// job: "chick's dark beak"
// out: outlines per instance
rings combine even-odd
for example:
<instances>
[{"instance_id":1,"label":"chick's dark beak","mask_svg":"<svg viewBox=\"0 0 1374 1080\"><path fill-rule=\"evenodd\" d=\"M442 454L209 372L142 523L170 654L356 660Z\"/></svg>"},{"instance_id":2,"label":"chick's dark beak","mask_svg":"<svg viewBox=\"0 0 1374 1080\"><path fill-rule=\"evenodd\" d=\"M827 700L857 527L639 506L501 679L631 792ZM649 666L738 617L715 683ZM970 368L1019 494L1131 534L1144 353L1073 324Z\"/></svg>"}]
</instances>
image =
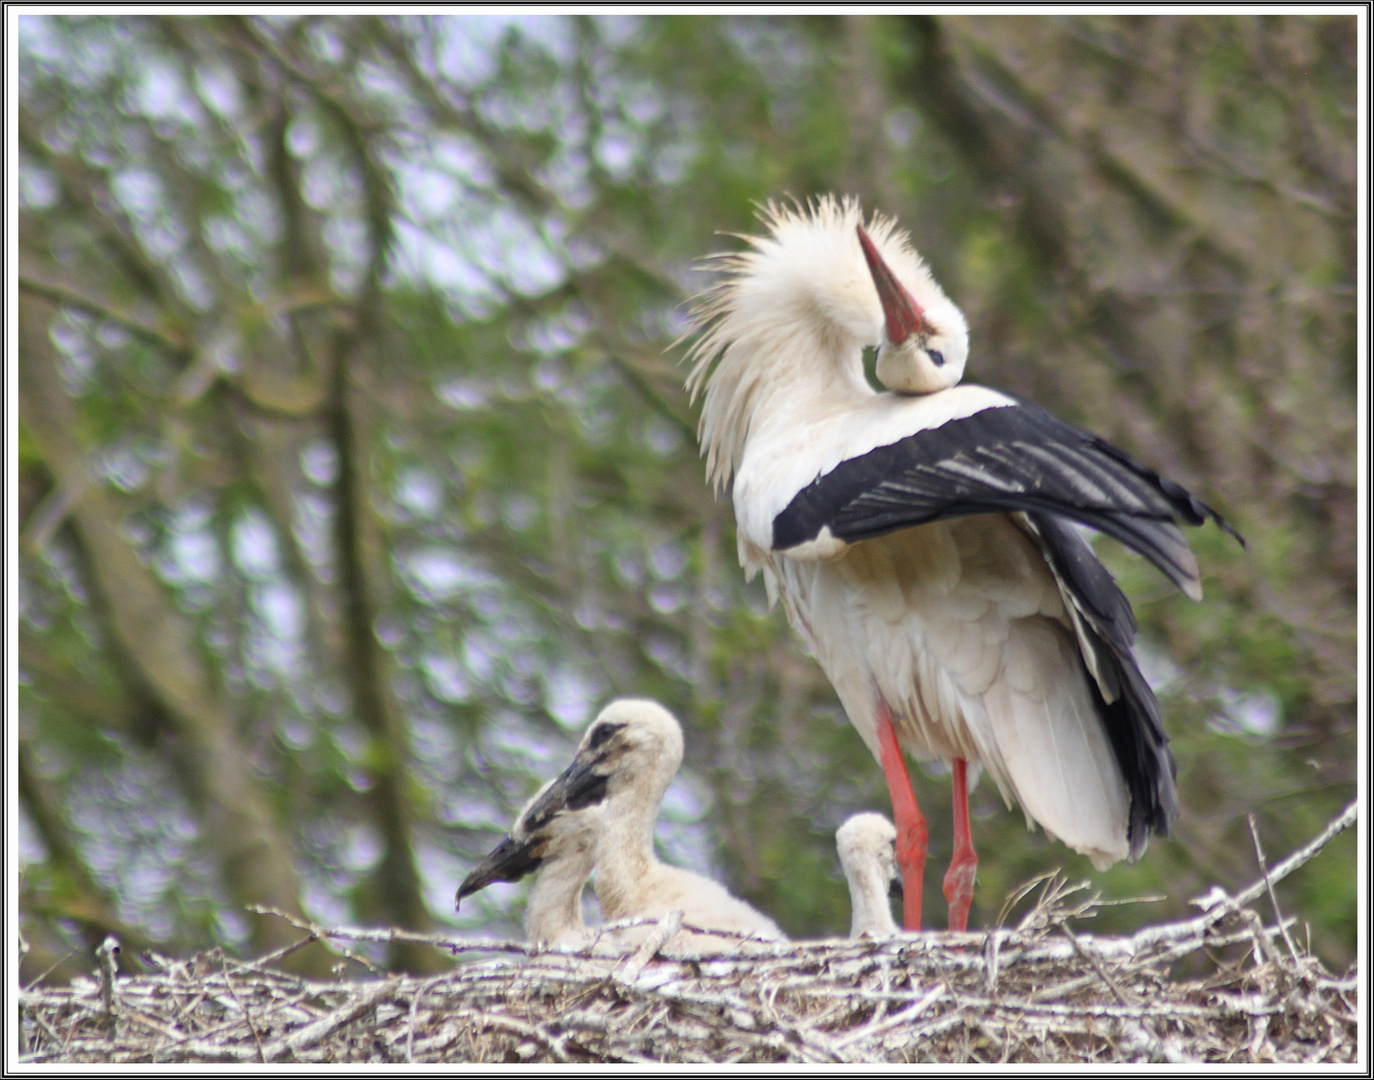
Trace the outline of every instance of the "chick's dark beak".
<instances>
[{"instance_id":1,"label":"chick's dark beak","mask_svg":"<svg viewBox=\"0 0 1374 1080\"><path fill-rule=\"evenodd\" d=\"M554 815L563 811L576 811L601 802L606 796L607 777L597 772L600 756L583 752L577 757L526 812L525 819L530 830L536 830L551 820Z\"/></svg>"},{"instance_id":2,"label":"chick's dark beak","mask_svg":"<svg viewBox=\"0 0 1374 1080\"><path fill-rule=\"evenodd\" d=\"M461 884L455 897L455 911L459 908L463 899L496 881L515 882L537 869L543 857L537 853L540 841L536 838L517 840L507 836L480 862L474 867Z\"/></svg>"},{"instance_id":3,"label":"chick's dark beak","mask_svg":"<svg viewBox=\"0 0 1374 1080\"><path fill-rule=\"evenodd\" d=\"M580 754L524 813L517 831L520 835L508 835L472 870L459 887L455 900L455 910L463 899L495 881L515 882L537 869L543 857L544 829L560 812L580 810L598 803L606 796L607 778L596 771L600 754L585 752Z\"/></svg>"}]
</instances>

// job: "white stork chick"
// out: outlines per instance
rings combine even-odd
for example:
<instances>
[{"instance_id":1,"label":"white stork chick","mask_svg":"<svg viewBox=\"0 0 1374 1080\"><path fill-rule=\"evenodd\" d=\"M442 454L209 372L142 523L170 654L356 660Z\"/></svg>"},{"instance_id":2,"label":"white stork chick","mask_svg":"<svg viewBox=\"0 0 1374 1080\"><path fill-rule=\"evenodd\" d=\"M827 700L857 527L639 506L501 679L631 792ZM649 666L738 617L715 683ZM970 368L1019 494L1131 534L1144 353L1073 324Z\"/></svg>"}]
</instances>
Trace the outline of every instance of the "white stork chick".
<instances>
[{"instance_id":1,"label":"white stork chick","mask_svg":"<svg viewBox=\"0 0 1374 1080\"><path fill-rule=\"evenodd\" d=\"M463 899L495 881L518 881L531 871L535 874L528 896L523 919L527 941L559 949L574 949L584 944L587 937L582 915L582 893L594 866L596 837L600 827L601 808L594 800L577 808L567 804L549 812L540 802L554 782L548 782L535 794L519 815L509 834L470 872L457 891L455 909Z\"/></svg>"},{"instance_id":2,"label":"white stork chick","mask_svg":"<svg viewBox=\"0 0 1374 1080\"><path fill-rule=\"evenodd\" d=\"M781 597L790 622L811 648L862 738L883 767L893 804L908 929L918 929L927 831L909 783L903 753L952 761L955 802L955 855L945 881L952 929L965 926L977 866L967 821L967 762L986 767L1006 799L1019 801L1028 818L1101 867L1142 854L1151 832L1166 834L1177 811L1173 761L1155 699L1132 655L1136 624L1128 601L1070 522L1097 528L1142 553L1195 600L1201 596L1197 565L1177 524L1225 523L1210 508L1105 442L1003 392L959 383L968 353L968 327L893 220L874 216L864 227L858 202L824 197L805 207L764 209L768 236L746 238L751 250L714 257L725 278L697 300L690 391L705 396L698 436L717 490L732 481L740 560L749 577L762 570L771 602ZM864 378L862 353L877 345L879 379L894 392L875 392Z\"/></svg>"},{"instance_id":3,"label":"white stork chick","mask_svg":"<svg viewBox=\"0 0 1374 1080\"><path fill-rule=\"evenodd\" d=\"M680 910L687 925L773 939L785 939L776 924L709 878L660 862L653 849L654 828L664 794L681 763L683 748L682 730L672 715L658 703L643 699L620 699L609 704L590 726L570 767L549 786L530 811L542 817L559 813L562 806L600 803L601 815L595 847L595 889L604 918L609 922L630 918L658 919L674 910ZM676 946L695 951L725 951L739 946L737 937L682 933L674 938ZM629 941L649 930L620 935Z\"/></svg>"},{"instance_id":4,"label":"white stork chick","mask_svg":"<svg viewBox=\"0 0 1374 1080\"><path fill-rule=\"evenodd\" d=\"M890 909L890 898L894 881L899 881L895 853L896 829L888 819L878 813L862 813L850 817L836 832L836 845L848 885L851 902L851 937L887 937L899 932Z\"/></svg>"}]
</instances>

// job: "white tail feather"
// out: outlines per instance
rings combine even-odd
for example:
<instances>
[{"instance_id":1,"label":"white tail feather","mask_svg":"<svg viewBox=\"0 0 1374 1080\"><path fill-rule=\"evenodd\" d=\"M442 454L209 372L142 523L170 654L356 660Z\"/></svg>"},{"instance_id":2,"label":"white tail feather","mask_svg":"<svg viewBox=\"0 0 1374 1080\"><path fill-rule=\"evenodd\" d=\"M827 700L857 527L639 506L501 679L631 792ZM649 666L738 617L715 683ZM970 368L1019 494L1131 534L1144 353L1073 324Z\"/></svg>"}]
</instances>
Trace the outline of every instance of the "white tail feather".
<instances>
[{"instance_id":1,"label":"white tail feather","mask_svg":"<svg viewBox=\"0 0 1374 1080\"><path fill-rule=\"evenodd\" d=\"M1129 797L1115 757L1095 710L1083 671L1074 663L1074 643L1068 632L1046 620L1034 619L1015 622L1005 649L1004 678L992 685L985 698L991 746L983 759L995 777L1002 780L1021 806L1045 831L1091 859L1099 870L1127 856L1127 820Z\"/></svg>"}]
</instances>

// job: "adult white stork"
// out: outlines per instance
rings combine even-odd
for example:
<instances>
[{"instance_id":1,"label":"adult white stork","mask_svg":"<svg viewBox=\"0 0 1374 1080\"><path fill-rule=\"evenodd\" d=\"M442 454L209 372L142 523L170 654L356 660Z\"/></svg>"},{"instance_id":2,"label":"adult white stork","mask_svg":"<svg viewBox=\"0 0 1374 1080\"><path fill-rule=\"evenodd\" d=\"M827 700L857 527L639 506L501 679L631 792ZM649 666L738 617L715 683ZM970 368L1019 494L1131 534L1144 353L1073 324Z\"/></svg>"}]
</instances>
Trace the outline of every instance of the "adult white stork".
<instances>
[{"instance_id":1,"label":"adult white stork","mask_svg":"<svg viewBox=\"0 0 1374 1080\"><path fill-rule=\"evenodd\" d=\"M1177 811L1174 765L1155 699L1133 656L1136 626L1130 604L1071 521L1108 533L1144 555L1195 600L1201 596L1197 564L1177 524L1225 523L1211 508L1112 446L1007 393L959 383L968 354L968 326L893 220L875 216L864 226L858 202L824 197L805 207L767 206L761 215L769 235L744 238L751 248L710 259L724 277L696 301L689 391L705 396L698 432L710 479L718 490L731 481L740 559L749 577L762 570L771 602L781 597L790 622L808 643L860 735L882 766L893 805L907 929L918 929L927 834L902 753L952 762L956 846L944 884L951 929L965 928L977 863L967 819L967 762L987 768L1006 799L1019 802L1029 819L1102 867L1142 853L1152 832L1166 834ZM877 345L877 378L890 392L875 392L864 378L862 353Z\"/></svg>"}]
</instances>

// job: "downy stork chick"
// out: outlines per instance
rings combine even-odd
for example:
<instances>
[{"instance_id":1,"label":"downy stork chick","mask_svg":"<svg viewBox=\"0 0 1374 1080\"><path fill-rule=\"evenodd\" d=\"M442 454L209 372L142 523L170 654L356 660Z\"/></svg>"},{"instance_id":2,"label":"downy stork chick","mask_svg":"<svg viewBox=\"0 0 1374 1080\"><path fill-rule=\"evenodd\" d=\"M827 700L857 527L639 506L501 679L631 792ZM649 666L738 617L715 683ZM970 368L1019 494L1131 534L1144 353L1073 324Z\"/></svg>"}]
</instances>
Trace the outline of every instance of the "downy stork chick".
<instances>
[{"instance_id":1,"label":"downy stork chick","mask_svg":"<svg viewBox=\"0 0 1374 1080\"><path fill-rule=\"evenodd\" d=\"M620 699L609 704L589 727L572 764L553 782L531 810L538 815L556 814L562 805L600 803L601 815L595 847L595 889L604 918L609 922L630 918L658 919L674 910L682 911L686 925L781 940L785 936L771 920L709 878L660 862L653 849L654 828L664 794L682 762L683 746L682 730L673 716L658 703L644 699ZM692 951L726 951L739 946L736 938L682 932L673 944ZM648 932L644 929L621 935L629 941Z\"/></svg>"},{"instance_id":2,"label":"downy stork chick","mask_svg":"<svg viewBox=\"0 0 1374 1080\"><path fill-rule=\"evenodd\" d=\"M893 802L907 929L918 929L927 830L911 789L903 754L951 761L955 804L955 855L944 883L952 928L964 929L977 865L967 818L967 764L986 767L1007 801L1100 868L1142 854L1151 833L1166 834L1177 811L1173 761L1155 699L1132 654L1136 625L1129 603L1071 521L1105 532L1143 554L1191 597L1201 598L1198 567L1178 524L1227 524L1205 504L1096 436L1075 429L1034 405L985 387L958 385L968 353L967 327L892 220L874 216L864 223L857 201L824 197L807 206L764 208L765 236L746 238L749 250L714 257L724 278L696 301L689 391L704 396L698 436L716 489L731 482L740 560L750 578L759 571L831 681L852 723L883 768ZM890 392L874 392L863 375L862 353L878 346L878 375Z\"/></svg>"},{"instance_id":3,"label":"downy stork chick","mask_svg":"<svg viewBox=\"0 0 1374 1080\"><path fill-rule=\"evenodd\" d=\"M554 782L542 786L522 810L509 834L471 871L457 890L455 910L463 899L495 881L516 882L532 871L535 875L529 891L523 919L527 941L559 949L577 948L585 943L587 935L582 916L582 893L594 866L596 837L600 827L601 806L593 801L580 807L568 803L550 812L541 801Z\"/></svg>"},{"instance_id":4,"label":"downy stork chick","mask_svg":"<svg viewBox=\"0 0 1374 1080\"><path fill-rule=\"evenodd\" d=\"M899 931L891 914L890 899L894 882L899 881L895 852L896 829L888 819L878 813L862 813L850 817L836 832L836 845L848 885L851 902L851 937L858 938L866 934L874 938L894 935Z\"/></svg>"}]
</instances>

